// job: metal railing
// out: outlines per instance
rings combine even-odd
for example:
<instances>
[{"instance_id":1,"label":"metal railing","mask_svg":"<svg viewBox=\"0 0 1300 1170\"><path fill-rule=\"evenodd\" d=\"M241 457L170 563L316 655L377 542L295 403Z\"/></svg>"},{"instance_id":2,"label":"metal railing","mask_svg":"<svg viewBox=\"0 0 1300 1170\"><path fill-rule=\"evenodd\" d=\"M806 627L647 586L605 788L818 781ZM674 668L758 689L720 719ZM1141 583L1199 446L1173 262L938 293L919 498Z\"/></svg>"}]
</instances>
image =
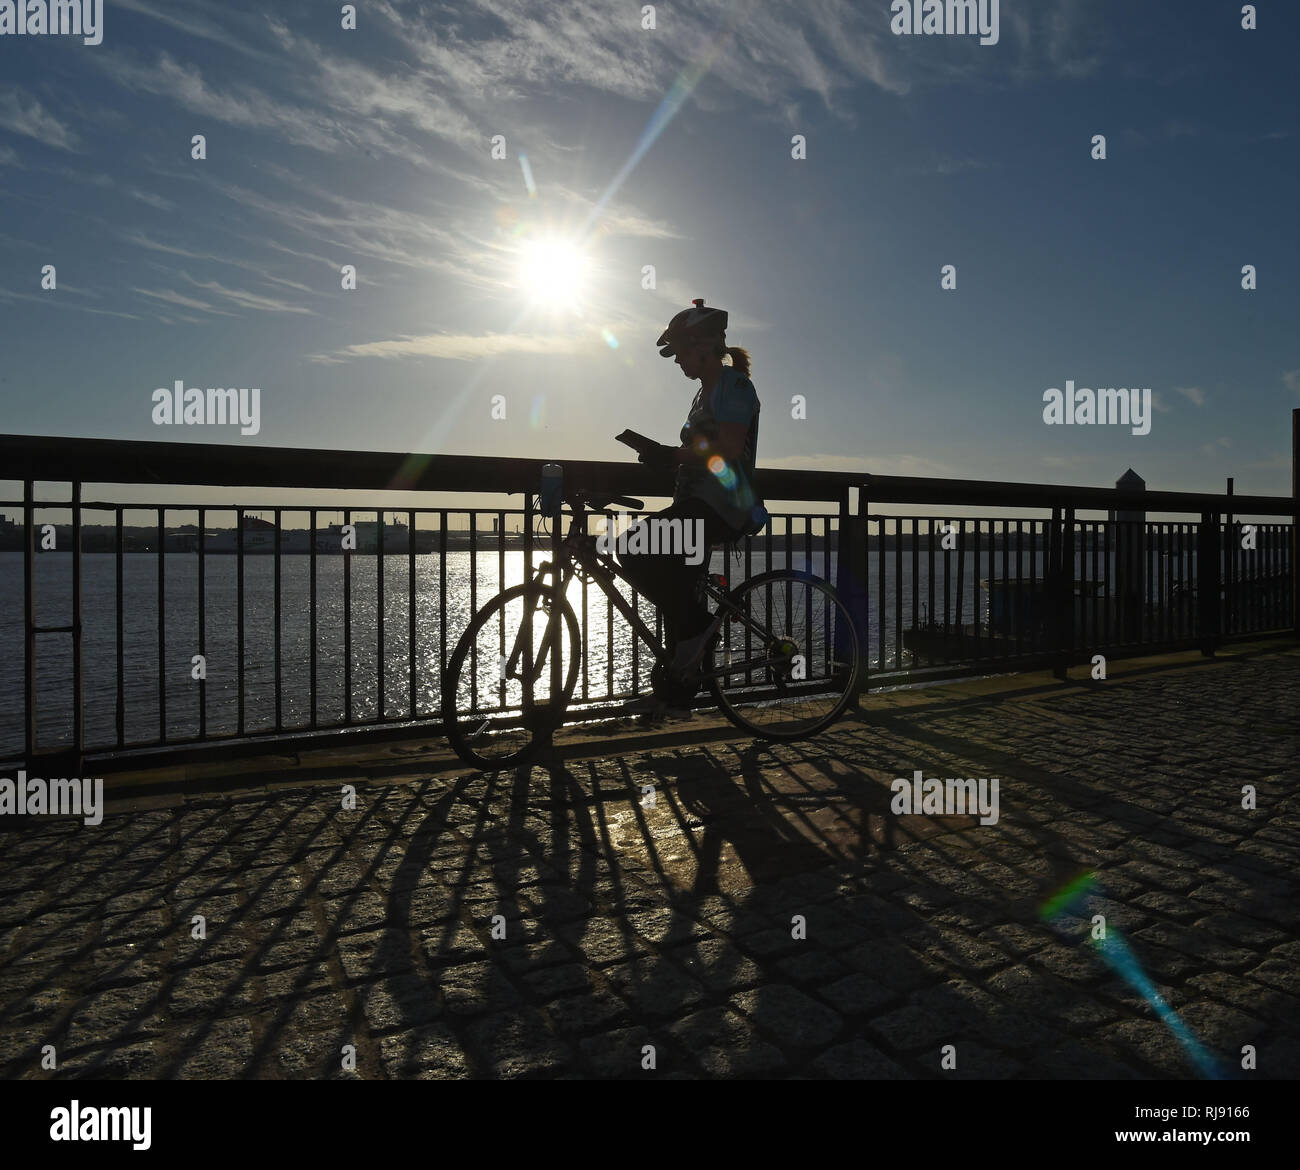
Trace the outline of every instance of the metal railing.
<instances>
[{"instance_id":1,"label":"metal railing","mask_svg":"<svg viewBox=\"0 0 1300 1170\"><path fill-rule=\"evenodd\" d=\"M0 671L21 703L0 701L0 759L34 762L50 748L81 756L366 729L438 727L441 677L451 651L478 606L550 553L529 495L539 484L542 461L0 436L4 474L24 486L21 500L0 501L19 521L1 534L14 552L0 558ZM776 510L766 530L714 558L733 583L771 567L803 568L832 580L854 616L867 658L867 686L1049 665L1059 672L1098 653L1119 655L1157 648L1196 647L1209 654L1223 639L1297 630L1293 499L761 470L765 498L817 504L809 510ZM127 502L82 498L85 484L202 486L210 497L223 488L525 494L519 508L325 507L318 503ZM580 616L584 650L574 704L594 716L647 687L651 662L600 592L576 581L571 599ZM651 496L666 490L660 473L634 464L565 461L565 485ZM944 518L876 511L887 504L1016 509L1040 515ZM1238 514L1292 518L1246 529L1222 518ZM66 499L37 494L36 484L70 484ZM1145 522L1146 510L1194 516L1194 520ZM1076 518L1086 510L1110 512L1108 519ZM50 515L70 517L61 535Z\"/></svg>"}]
</instances>

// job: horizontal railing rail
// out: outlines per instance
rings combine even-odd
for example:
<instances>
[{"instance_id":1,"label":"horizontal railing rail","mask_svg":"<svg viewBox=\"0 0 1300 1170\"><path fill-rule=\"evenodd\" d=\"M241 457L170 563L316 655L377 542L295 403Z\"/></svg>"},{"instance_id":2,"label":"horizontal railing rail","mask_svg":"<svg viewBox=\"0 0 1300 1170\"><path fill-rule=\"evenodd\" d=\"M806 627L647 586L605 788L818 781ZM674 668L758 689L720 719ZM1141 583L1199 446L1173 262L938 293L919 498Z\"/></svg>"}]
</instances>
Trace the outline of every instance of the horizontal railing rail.
<instances>
[{"instance_id":1,"label":"horizontal railing rail","mask_svg":"<svg viewBox=\"0 0 1300 1170\"><path fill-rule=\"evenodd\" d=\"M446 491L487 494L536 492L544 464L555 460L488 456L433 455L203 444L0 435L0 476L15 481L197 485L207 487L311 488L339 490ZM981 507L1048 507L1056 505L1095 510L1122 509L1138 504L1146 511L1294 516L1293 497L1150 491L1029 483L960 480L769 468L757 470L765 498L781 501L836 501L851 489L863 489L872 502ZM663 474L641 464L563 459L566 480L602 493L662 495Z\"/></svg>"}]
</instances>

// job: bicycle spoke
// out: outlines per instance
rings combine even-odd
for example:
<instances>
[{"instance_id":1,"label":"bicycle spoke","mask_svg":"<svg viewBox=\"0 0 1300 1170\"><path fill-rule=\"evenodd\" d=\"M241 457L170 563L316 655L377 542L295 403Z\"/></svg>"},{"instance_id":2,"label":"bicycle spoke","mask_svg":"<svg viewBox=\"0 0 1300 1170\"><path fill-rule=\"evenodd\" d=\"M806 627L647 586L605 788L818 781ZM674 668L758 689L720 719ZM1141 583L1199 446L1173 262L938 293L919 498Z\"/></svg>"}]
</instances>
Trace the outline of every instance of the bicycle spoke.
<instances>
[{"instance_id":1,"label":"bicycle spoke","mask_svg":"<svg viewBox=\"0 0 1300 1170\"><path fill-rule=\"evenodd\" d=\"M531 587L517 586L501 594L477 613L449 662L444 711L449 739L464 758L483 764L512 762L530 749L539 730L561 721L576 680L579 652L576 618L566 604L552 615L542 603L543 593ZM550 654L558 645L563 690L553 697ZM531 625L531 649L526 630ZM526 591L531 623L525 606Z\"/></svg>"},{"instance_id":2,"label":"bicycle spoke","mask_svg":"<svg viewBox=\"0 0 1300 1170\"><path fill-rule=\"evenodd\" d=\"M805 573L778 571L738 587L734 600L740 612L729 616L714 647L728 657L707 664L704 671L725 714L736 724L765 737L793 739L809 735L830 723L847 706L860 660L856 640L847 612L828 583ZM738 645L742 627L752 649L733 662L724 647ZM846 660L837 632L852 651Z\"/></svg>"}]
</instances>

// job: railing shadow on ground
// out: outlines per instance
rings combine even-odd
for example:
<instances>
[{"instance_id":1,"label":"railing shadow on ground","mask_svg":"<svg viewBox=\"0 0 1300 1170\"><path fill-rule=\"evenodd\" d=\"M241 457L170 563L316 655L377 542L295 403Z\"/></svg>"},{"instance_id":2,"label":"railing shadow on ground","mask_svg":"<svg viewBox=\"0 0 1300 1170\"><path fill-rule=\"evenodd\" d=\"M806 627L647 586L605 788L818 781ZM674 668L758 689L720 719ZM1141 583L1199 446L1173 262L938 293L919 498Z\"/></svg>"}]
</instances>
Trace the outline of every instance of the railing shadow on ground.
<instances>
[{"instance_id":1,"label":"railing shadow on ground","mask_svg":"<svg viewBox=\"0 0 1300 1170\"><path fill-rule=\"evenodd\" d=\"M1081 1075L1188 1075L1176 1049L1160 1063L1090 1047L1082 1004L1099 996L1111 1021L1152 1021L1149 1003L1038 918L1043 901L1086 868L1101 873L1100 911L1125 933L1175 1011L1204 997L1188 977L1239 973L1256 960L1203 931L1203 973L1159 939L1198 945L1175 903L1190 892L1249 919L1278 923L1277 900L1295 888L1294 868L1237 849L1250 834L1225 828L1223 811L1161 772L1158 752L1142 751L1144 778L1117 791L1082 780L1049 741L992 740L1019 697L969 698L879 713L810 745L715 747L608 762L582 761L382 790L346 816L311 789L197 808L180 829L163 813L139 817L80 855L82 868L66 875L23 842L12 857L60 900L61 910L6 949L6 973L54 949L41 983L66 981L60 1008L33 1021L34 1032L68 1050L72 1076L192 1075L192 1058L235 1019L258 1018L237 1075L339 1076L338 1051L354 1042L368 1074L506 1076L517 1066L543 1076L536 1054L553 1048L555 1068L615 1076L592 1056L571 1064L565 1048L615 1029L631 1054L646 1037L659 1046L661 1066L709 1070L717 1058L692 1028L736 1044L738 1021L751 1020L760 1036L788 1036L793 999L770 992L786 986L824 1007L823 982L800 976L789 946L775 946L795 913L857 983L839 996L843 1025L809 1046L787 1039L781 1071L799 1070L827 1043L856 1043L857 1076L891 1065L922 1076L906 1034L895 1043L863 1025L864 1015L908 1011L944 1021L946 1043L1001 1046L1031 1065L1055 1044L1069 1050ZM996 773L1019 791L989 847L969 820L935 825L892 815L887 779L908 776L921 760L927 774ZM1295 1000L1266 993L1239 1031L1209 1030L1201 1039L1227 1054ZM127 1002L99 1034L70 1043L79 1016L119 988ZM1207 728L1203 710L1194 725L1232 753L1246 747L1225 714ZM216 949L177 942L196 912L218 925ZM1289 691L1260 691L1256 715L1285 727ZM310 1018L328 985L345 988L346 1016L335 1021ZM179 983L198 979L207 991L201 1008L170 1016ZM133 998L150 943L160 941L156 994ZM1144 697L1179 735L1191 728L1157 684ZM1171 882L1131 905L1134 862ZM184 1038L155 1063L131 1047L167 1039L159 1015ZM4 1075L31 1075L39 1045L17 1049ZM1095 849L1064 833L1065 820L1088 825ZM1103 692L1090 688L1059 701L1096 707ZM1008 967L982 949L986 934L1016 960ZM281 858L264 856L294 833L301 839ZM491 938L491 917L505 918L506 939ZM656 807L641 804L643 784L655 785ZM4 1018L17 1007L6 974ZM763 1075L737 1057L733 1075ZM808 1008L813 1034L831 1026ZM67 942L78 921L89 931L79 943ZM1261 783L1261 792L1279 800L1280 785ZM569 996L546 998L567 979Z\"/></svg>"}]
</instances>

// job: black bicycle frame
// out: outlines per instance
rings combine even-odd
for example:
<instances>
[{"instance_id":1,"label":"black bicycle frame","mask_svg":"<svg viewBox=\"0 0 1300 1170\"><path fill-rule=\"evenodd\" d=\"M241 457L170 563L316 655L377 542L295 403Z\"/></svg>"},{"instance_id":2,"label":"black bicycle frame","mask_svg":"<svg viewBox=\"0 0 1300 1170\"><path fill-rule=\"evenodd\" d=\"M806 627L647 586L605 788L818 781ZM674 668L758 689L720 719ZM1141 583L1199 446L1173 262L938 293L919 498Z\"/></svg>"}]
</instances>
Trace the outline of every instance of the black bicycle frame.
<instances>
[{"instance_id":1,"label":"black bicycle frame","mask_svg":"<svg viewBox=\"0 0 1300 1170\"><path fill-rule=\"evenodd\" d=\"M538 660L530 665L521 679L523 686L522 706L525 714L533 709L532 688L548 655L553 639L558 638L564 599L579 566L596 582L636 635L650 648L659 664L667 666L668 653L648 625L625 599L616 587L617 579L633 585L612 558L593 551L582 523L586 516L584 512L573 518L569 531L560 548L561 558L559 573L554 561L539 562L530 584L541 590L543 577L550 576L557 604L552 605ZM766 643L770 632L738 608L725 593L705 579L705 592ZM780 662L779 658L768 657L729 664L726 669L701 671L699 677L704 681L731 676L743 670L754 670ZM526 640L531 649L531 605L527 605L526 616L507 664L507 672L513 671Z\"/></svg>"}]
</instances>

